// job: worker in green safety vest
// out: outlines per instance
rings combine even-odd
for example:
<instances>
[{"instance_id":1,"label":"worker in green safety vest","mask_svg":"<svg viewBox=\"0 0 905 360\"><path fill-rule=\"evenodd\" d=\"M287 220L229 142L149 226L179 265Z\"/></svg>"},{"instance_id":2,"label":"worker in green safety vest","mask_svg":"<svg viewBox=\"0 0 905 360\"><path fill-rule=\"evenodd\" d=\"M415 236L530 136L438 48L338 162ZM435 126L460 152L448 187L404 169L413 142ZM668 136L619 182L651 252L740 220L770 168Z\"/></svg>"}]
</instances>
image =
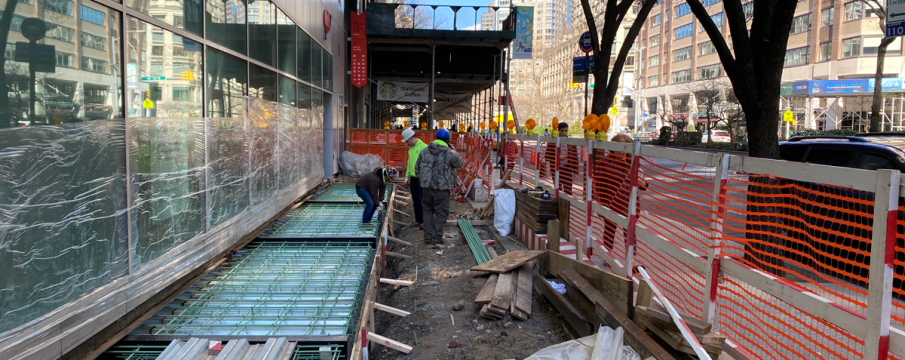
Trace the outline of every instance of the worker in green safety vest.
<instances>
[{"instance_id":1,"label":"worker in green safety vest","mask_svg":"<svg viewBox=\"0 0 905 360\"><path fill-rule=\"evenodd\" d=\"M402 140L411 147L408 152L408 157L405 178L406 176L405 184L410 190L414 206L414 213L417 224L423 224L423 209L422 205L423 193L423 189L415 171L415 165L422 150L428 146L421 140L414 136L415 132L411 129L406 128L402 133Z\"/></svg>"}]
</instances>

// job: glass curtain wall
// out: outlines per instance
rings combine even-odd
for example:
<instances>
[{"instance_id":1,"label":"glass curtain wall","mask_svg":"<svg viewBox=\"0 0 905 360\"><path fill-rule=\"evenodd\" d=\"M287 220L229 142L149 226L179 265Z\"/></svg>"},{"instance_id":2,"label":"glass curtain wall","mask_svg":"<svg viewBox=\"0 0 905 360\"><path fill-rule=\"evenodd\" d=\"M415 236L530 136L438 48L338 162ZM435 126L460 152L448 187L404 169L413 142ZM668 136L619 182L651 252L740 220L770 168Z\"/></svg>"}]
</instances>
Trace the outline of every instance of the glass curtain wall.
<instances>
[{"instance_id":1,"label":"glass curtain wall","mask_svg":"<svg viewBox=\"0 0 905 360\"><path fill-rule=\"evenodd\" d=\"M141 271L168 251L219 226L233 223L242 213L286 190L322 177L324 91L332 92L332 55L271 2L241 0L123 1L123 8L112 9L89 0L20 1L0 0L0 32L8 39L0 59L0 169L0 227L14 230L0 232L0 334L36 319L117 278ZM30 32L36 22L47 29L42 33ZM29 75L29 68L36 70L33 81Z\"/></svg>"}]
</instances>

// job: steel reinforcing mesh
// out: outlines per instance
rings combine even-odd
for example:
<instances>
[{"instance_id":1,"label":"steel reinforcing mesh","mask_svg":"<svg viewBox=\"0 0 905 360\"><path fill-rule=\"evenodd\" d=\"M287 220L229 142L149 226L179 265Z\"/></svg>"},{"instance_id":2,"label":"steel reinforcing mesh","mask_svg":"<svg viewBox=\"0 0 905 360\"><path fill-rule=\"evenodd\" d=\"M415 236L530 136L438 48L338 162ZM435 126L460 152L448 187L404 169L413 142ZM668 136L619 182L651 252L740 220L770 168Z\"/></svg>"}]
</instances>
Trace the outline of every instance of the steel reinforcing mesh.
<instances>
[{"instance_id":1,"label":"steel reinforcing mesh","mask_svg":"<svg viewBox=\"0 0 905 360\"><path fill-rule=\"evenodd\" d=\"M364 210L364 204L356 203L305 203L285 216L261 234L258 238L305 238L356 237L376 237L379 231L380 220L378 211L374 213L370 223L366 224L352 220L362 218Z\"/></svg>"},{"instance_id":2,"label":"steel reinforcing mesh","mask_svg":"<svg viewBox=\"0 0 905 360\"><path fill-rule=\"evenodd\" d=\"M349 335L364 292L363 285L374 251L368 244L349 241L316 242L270 241L257 240L240 250L231 259L217 267L138 327L132 334L211 336L221 335L262 336L314 336Z\"/></svg>"}]
</instances>

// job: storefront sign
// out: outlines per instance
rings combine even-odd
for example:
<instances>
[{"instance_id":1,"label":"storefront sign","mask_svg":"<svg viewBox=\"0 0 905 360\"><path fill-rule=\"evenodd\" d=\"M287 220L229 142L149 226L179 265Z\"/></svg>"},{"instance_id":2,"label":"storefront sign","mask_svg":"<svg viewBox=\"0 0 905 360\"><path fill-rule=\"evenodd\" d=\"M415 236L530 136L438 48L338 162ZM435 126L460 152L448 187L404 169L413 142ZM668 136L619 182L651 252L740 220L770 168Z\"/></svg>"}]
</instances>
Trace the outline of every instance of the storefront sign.
<instances>
[{"instance_id":1,"label":"storefront sign","mask_svg":"<svg viewBox=\"0 0 905 360\"><path fill-rule=\"evenodd\" d=\"M512 59L531 59L533 54L534 14L534 7L518 6L516 9L516 37L513 43L513 50Z\"/></svg>"},{"instance_id":2,"label":"storefront sign","mask_svg":"<svg viewBox=\"0 0 905 360\"><path fill-rule=\"evenodd\" d=\"M353 11L351 14L351 75L351 83L356 87L361 88L367 84L367 49L366 26L366 17L364 12L356 13Z\"/></svg>"},{"instance_id":3,"label":"storefront sign","mask_svg":"<svg viewBox=\"0 0 905 360\"><path fill-rule=\"evenodd\" d=\"M408 102L412 102L427 103L429 96L429 84L425 83L415 83L388 81L378 81L378 100L385 101Z\"/></svg>"},{"instance_id":4,"label":"storefront sign","mask_svg":"<svg viewBox=\"0 0 905 360\"><path fill-rule=\"evenodd\" d=\"M447 94L437 93L435 96L434 108L436 109L435 114L435 120L439 115L441 119L452 119L456 113L470 113L472 109L472 94Z\"/></svg>"}]
</instances>

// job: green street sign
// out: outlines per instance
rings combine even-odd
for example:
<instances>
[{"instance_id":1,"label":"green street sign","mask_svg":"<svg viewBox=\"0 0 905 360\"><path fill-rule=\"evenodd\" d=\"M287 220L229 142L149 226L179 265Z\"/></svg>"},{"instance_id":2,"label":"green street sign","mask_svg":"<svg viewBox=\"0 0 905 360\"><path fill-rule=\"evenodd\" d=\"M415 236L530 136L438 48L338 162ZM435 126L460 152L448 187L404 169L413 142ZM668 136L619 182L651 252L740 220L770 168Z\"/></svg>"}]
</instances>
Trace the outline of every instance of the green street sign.
<instances>
[{"instance_id":1,"label":"green street sign","mask_svg":"<svg viewBox=\"0 0 905 360\"><path fill-rule=\"evenodd\" d=\"M165 76L144 76L139 79L142 81L158 81L165 80Z\"/></svg>"}]
</instances>

